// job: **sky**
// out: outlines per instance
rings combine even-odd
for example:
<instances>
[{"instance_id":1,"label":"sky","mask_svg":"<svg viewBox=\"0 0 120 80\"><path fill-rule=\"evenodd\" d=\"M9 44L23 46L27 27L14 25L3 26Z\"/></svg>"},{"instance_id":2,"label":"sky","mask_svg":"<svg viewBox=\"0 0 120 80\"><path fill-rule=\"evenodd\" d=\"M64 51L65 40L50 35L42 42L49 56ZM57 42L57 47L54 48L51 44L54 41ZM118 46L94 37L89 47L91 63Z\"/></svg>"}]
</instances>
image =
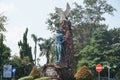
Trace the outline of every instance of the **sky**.
<instances>
[{"instance_id":1,"label":"sky","mask_svg":"<svg viewBox=\"0 0 120 80\"><path fill-rule=\"evenodd\" d=\"M82 0L0 0L0 13L3 13L8 19L6 23L5 27L7 30L7 32L5 32L6 38L6 42L5 40L6 45L10 47L12 55L19 55L19 52L18 41L22 40L23 34L24 33L26 28L28 28L28 42L30 45L30 46L34 48L34 42L31 37L31 34L35 34L38 37L48 38L49 37L52 35L51 33L47 28L48 25L46 23L48 17L49 19L49 13L55 12L55 7L59 7L65 9L66 7L66 3L68 2L70 4L71 8L75 5L72 4L75 2L82 5ZM106 14L106 16L105 14L106 19L105 23L109 25L109 28L120 27L120 8L120 1L118 0L107 0L109 4L110 4L115 8L118 10L113 14L116 16L110 16ZM46 62L45 57L40 58L41 64L42 64ZM38 49L37 55L38 54L40 53ZM33 52L33 49L32 50Z\"/></svg>"}]
</instances>

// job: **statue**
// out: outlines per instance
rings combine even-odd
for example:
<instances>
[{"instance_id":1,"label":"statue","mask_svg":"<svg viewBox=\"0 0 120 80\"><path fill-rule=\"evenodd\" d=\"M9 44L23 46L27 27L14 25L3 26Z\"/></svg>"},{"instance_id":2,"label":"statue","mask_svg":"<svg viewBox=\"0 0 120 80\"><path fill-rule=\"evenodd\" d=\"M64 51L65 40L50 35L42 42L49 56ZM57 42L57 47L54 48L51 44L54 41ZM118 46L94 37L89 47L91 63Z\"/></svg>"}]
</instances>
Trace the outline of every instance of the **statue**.
<instances>
[{"instance_id":1,"label":"statue","mask_svg":"<svg viewBox=\"0 0 120 80\"><path fill-rule=\"evenodd\" d=\"M64 12L61 8L57 8L57 6L55 9L58 14L60 17L60 21L66 20L66 19L68 16L70 11L70 7L68 3L67 2L66 9Z\"/></svg>"},{"instance_id":2,"label":"statue","mask_svg":"<svg viewBox=\"0 0 120 80\"><path fill-rule=\"evenodd\" d=\"M70 7L68 3L67 2L67 6L65 11L64 11L60 8L56 8L56 12L57 12L60 18L59 22L59 26L60 27L56 28L56 33L55 38L52 42L56 41L55 42L55 50L56 58L57 58L55 63L48 64L44 65L42 71L44 75L44 76L48 76L52 78L52 80L54 79L57 80L75 80L74 77L73 65L74 57L74 52L73 37L71 26L71 22L69 21L67 17L68 17L70 11Z\"/></svg>"},{"instance_id":3,"label":"statue","mask_svg":"<svg viewBox=\"0 0 120 80\"><path fill-rule=\"evenodd\" d=\"M72 68L73 66L74 51L72 50L74 50L73 41L73 36L71 27L71 23L68 19L68 18L70 11L70 7L68 3L67 2L66 9L64 12L61 8L55 8L55 9L58 14L60 18L59 20L60 22L59 23L59 27L61 31L61 32L64 36L64 44L63 45L64 49L65 55L63 55L64 53L62 53L62 57L62 61Z\"/></svg>"},{"instance_id":4,"label":"statue","mask_svg":"<svg viewBox=\"0 0 120 80\"><path fill-rule=\"evenodd\" d=\"M64 41L64 37L59 28L56 29L55 44L55 53L57 58L57 62L60 62L62 58L63 57L61 57L64 50L63 45Z\"/></svg>"}]
</instances>

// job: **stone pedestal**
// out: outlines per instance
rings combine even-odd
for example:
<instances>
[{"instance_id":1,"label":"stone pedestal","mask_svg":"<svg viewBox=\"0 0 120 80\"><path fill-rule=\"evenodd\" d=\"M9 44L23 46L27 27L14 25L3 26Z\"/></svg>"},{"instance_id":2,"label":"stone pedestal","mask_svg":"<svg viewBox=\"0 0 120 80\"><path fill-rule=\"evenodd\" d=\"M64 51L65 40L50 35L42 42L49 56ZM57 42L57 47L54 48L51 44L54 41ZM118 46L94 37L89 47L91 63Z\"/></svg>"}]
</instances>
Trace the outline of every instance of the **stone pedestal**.
<instances>
[{"instance_id":1,"label":"stone pedestal","mask_svg":"<svg viewBox=\"0 0 120 80\"><path fill-rule=\"evenodd\" d=\"M65 65L58 63L54 63L52 64L47 64L42 67L42 70L43 76L51 77L52 80L74 80L73 75L72 69L68 67L68 66L64 64Z\"/></svg>"}]
</instances>

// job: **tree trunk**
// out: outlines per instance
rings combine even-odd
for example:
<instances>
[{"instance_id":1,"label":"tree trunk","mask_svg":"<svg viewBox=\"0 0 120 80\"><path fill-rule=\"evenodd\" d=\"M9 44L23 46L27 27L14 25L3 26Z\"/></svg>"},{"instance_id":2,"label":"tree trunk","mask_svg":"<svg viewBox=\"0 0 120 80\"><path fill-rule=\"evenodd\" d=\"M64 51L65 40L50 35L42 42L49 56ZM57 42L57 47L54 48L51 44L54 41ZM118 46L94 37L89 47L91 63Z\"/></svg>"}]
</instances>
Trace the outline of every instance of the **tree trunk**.
<instances>
[{"instance_id":1,"label":"tree trunk","mask_svg":"<svg viewBox=\"0 0 120 80\"><path fill-rule=\"evenodd\" d=\"M69 67L73 68L73 61L74 55L73 48L74 50L73 41L73 36L71 28L71 22L68 20L63 20L60 24L60 28L63 34L65 39L64 46L65 53L63 53L64 55L62 56L66 55L65 56L64 58L63 56L63 60Z\"/></svg>"}]
</instances>

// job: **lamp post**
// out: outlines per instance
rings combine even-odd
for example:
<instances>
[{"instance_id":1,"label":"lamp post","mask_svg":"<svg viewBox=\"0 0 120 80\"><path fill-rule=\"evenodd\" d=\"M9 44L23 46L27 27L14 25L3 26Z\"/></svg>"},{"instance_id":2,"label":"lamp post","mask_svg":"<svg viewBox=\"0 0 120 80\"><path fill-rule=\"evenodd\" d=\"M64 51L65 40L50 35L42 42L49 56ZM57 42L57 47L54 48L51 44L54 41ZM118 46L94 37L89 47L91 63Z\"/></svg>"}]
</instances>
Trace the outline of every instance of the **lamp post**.
<instances>
[{"instance_id":1,"label":"lamp post","mask_svg":"<svg viewBox=\"0 0 120 80\"><path fill-rule=\"evenodd\" d=\"M101 64L96 64L96 70L98 73L98 80L100 80L100 72L102 71L103 67Z\"/></svg>"}]
</instances>

